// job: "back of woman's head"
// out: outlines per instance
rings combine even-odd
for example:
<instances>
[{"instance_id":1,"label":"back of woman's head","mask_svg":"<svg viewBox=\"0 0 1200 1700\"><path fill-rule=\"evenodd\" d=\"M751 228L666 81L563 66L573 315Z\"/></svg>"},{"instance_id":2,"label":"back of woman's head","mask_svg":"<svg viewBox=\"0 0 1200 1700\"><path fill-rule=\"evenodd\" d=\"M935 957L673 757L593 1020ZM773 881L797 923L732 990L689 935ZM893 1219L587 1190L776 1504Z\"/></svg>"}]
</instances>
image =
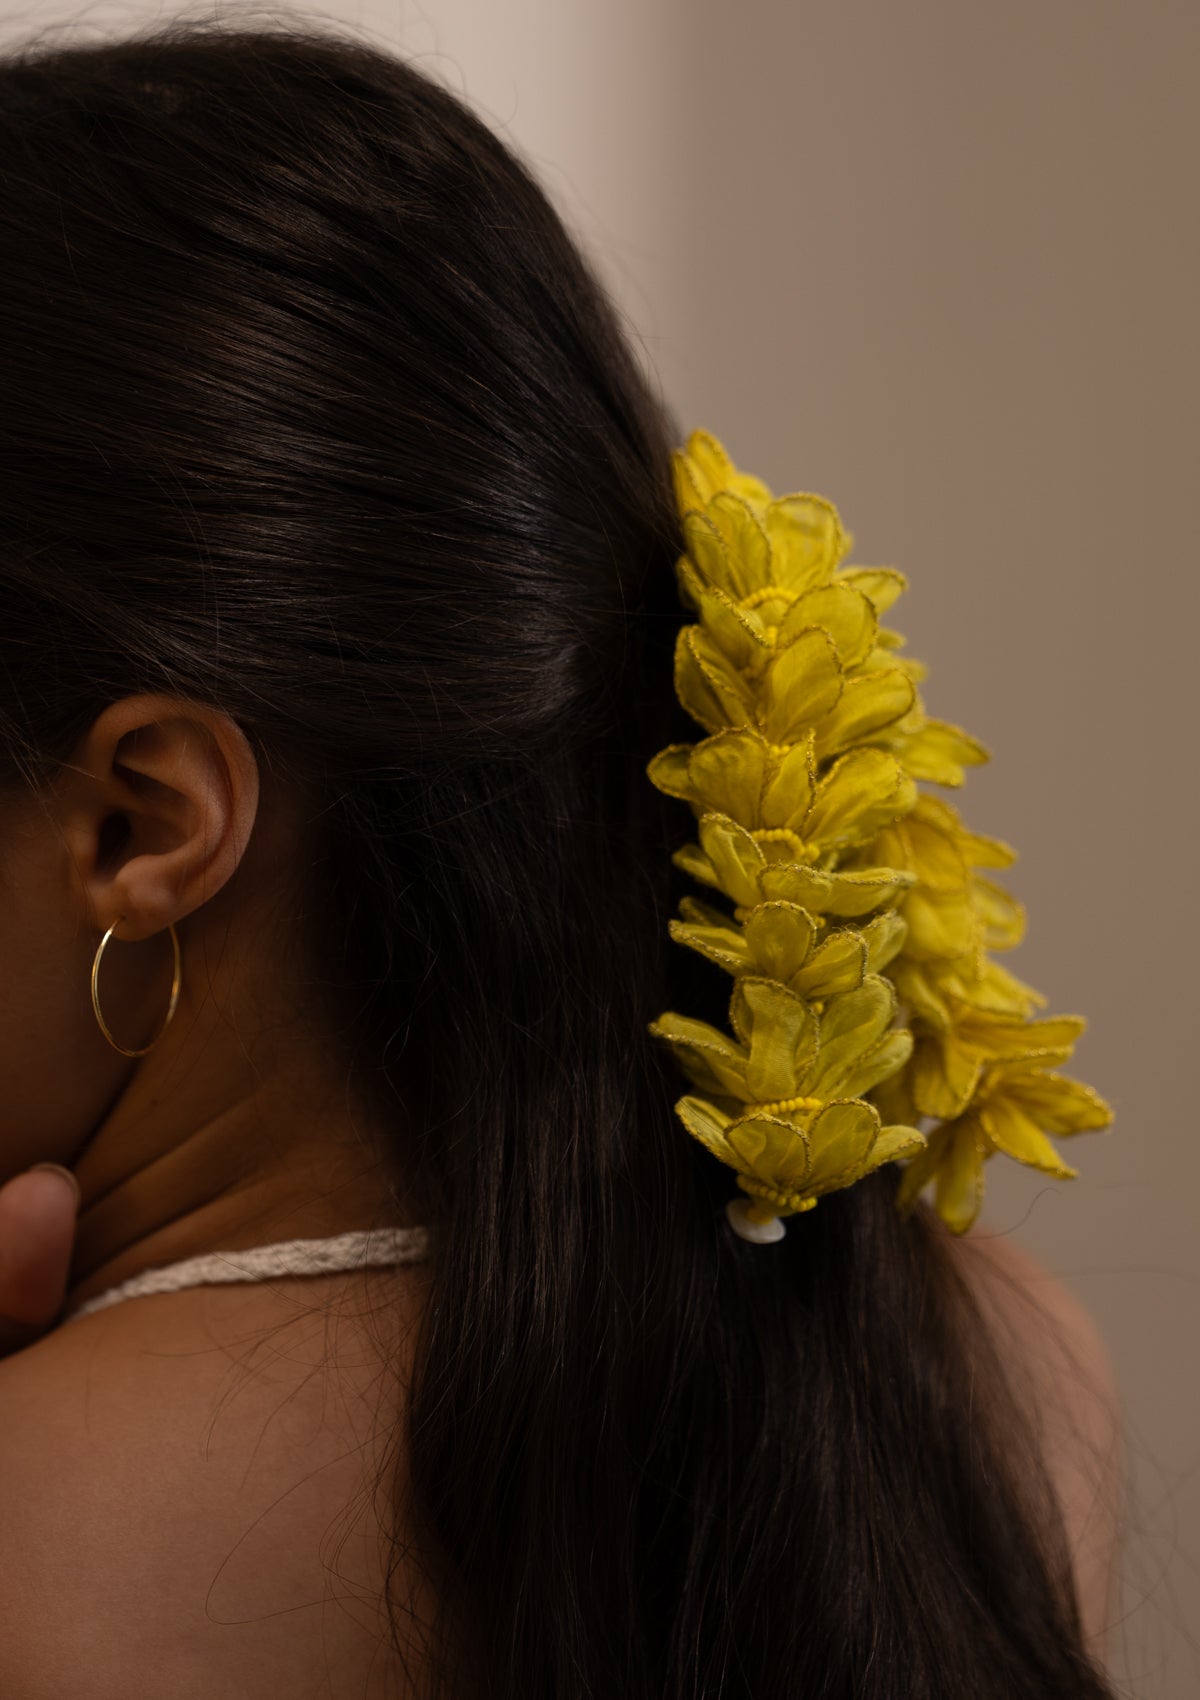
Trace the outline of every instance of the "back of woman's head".
<instances>
[{"instance_id":1,"label":"back of woman's head","mask_svg":"<svg viewBox=\"0 0 1200 1700\"><path fill-rule=\"evenodd\" d=\"M440 1579L445 1619L430 1629L409 1618L397 1567L395 1636L419 1686L510 1697L1085 1696L1108 1692L1085 1658L1060 1529L1002 1378L928 1214L898 1215L890 1169L826 1200L768 1253L731 1238L720 1211L728 1179L673 1119L678 1083L645 1028L669 1001L719 1014L721 977L668 942L681 814L646 781L645 760L671 738L691 735L671 689L678 537L668 460L673 434L601 293L529 173L459 100L387 53L321 33L184 24L109 45L24 49L0 63L0 728L13 788L44 783L108 700L145 688L215 704L239 721L271 777L312 797L308 950L357 1085L390 1116L412 1185L411 1217L437 1225L437 1250L403 1442L416 1558Z\"/></svg>"}]
</instances>

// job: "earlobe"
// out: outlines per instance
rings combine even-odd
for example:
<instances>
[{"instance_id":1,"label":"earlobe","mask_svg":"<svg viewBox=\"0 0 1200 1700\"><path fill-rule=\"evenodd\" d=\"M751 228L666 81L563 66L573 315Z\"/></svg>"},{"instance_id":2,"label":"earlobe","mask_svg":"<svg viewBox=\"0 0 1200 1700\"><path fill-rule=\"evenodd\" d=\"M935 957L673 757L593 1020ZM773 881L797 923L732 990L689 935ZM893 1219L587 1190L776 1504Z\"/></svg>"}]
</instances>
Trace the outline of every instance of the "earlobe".
<instances>
[{"instance_id":1,"label":"earlobe","mask_svg":"<svg viewBox=\"0 0 1200 1700\"><path fill-rule=\"evenodd\" d=\"M89 729L71 769L88 777L74 785L72 849L94 913L102 927L124 914L120 935L129 941L147 938L199 908L227 883L243 859L256 818L259 798L259 767L245 734L227 713L180 698L139 694L108 706Z\"/></svg>"}]
</instances>

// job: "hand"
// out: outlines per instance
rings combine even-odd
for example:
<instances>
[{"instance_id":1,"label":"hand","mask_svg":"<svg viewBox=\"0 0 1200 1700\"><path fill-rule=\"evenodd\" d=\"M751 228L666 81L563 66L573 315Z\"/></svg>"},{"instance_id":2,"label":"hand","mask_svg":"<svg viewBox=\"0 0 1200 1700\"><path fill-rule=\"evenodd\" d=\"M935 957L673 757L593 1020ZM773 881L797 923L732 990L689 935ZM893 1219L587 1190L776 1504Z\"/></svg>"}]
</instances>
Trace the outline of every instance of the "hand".
<instances>
[{"instance_id":1,"label":"hand","mask_svg":"<svg viewBox=\"0 0 1200 1700\"><path fill-rule=\"evenodd\" d=\"M75 1239L79 1191L71 1172L56 1165L40 1165L20 1173L0 1188L0 1358L32 1343L51 1327L64 1302Z\"/></svg>"}]
</instances>

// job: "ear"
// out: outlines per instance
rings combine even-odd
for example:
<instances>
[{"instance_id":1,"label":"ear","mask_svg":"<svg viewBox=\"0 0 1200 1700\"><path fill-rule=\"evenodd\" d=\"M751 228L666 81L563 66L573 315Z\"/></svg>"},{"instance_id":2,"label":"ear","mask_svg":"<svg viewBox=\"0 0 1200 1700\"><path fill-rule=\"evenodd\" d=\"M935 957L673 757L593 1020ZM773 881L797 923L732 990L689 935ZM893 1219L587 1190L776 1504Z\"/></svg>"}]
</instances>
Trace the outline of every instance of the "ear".
<instances>
[{"instance_id":1,"label":"ear","mask_svg":"<svg viewBox=\"0 0 1200 1700\"><path fill-rule=\"evenodd\" d=\"M96 925L103 931L123 916L118 936L127 943L150 937L199 908L221 890L240 864L255 824L259 798L259 767L245 734L227 713L177 697L144 694L123 698L105 708L82 739L55 785L57 814Z\"/></svg>"}]
</instances>

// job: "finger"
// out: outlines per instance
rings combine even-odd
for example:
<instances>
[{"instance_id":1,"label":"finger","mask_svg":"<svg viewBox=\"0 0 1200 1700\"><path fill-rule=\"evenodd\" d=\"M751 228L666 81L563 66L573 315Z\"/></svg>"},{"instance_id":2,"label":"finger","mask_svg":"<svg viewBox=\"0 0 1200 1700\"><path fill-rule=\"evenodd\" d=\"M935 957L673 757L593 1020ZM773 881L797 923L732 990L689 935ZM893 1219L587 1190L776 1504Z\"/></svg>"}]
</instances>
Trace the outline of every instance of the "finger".
<instances>
[{"instance_id":1,"label":"finger","mask_svg":"<svg viewBox=\"0 0 1200 1700\"><path fill-rule=\"evenodd\" d=\"M79 1197L77 1184L68 1171L54 1165L25 1170L0 1188L0 1347L23 1344L49 1326L64 1302L74 1244Z\"/></svg>"}]
</instances>

